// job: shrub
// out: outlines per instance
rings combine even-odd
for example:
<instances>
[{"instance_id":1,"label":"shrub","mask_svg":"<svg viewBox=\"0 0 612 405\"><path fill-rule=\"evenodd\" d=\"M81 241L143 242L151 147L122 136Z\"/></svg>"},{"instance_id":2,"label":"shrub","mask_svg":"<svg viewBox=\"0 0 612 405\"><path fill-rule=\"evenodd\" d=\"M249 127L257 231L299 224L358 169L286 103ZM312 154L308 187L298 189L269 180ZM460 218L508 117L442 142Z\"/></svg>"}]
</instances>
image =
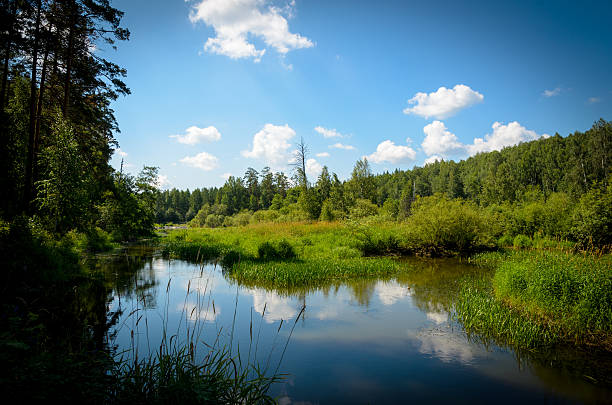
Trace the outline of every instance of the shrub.
<instances>
[{"instance_id":1,"label":"shrub","mask_svg":"<svg viewBox=\"0 0 612 405\"><path fill-rule=\"evenodd\" d=\"M350 218L362 218L377 215L378 213L378 207L370 201L366 199L357 199L354 206L351 209L349 214Z\"/></svg>"},{"instance_id":2,"label":"shrub","mask_svg":"<svg viewBox=\"0 0 612 405\"><path fill-rule=\"evenodd\" d=\"M222 226L224 221L224 217L223 215L213 214L209 214L206 218L205 224L207 227L214 228Z\"/></svg>"},{"instance_id":3,"label":"shrub","mask_svg":"<svg viewBox=\"0 0 612 405\"><path fill-rule=\"evenodd\" d=\"M285 260L289 260L295 258L296 254L293 246L286 241L282 240L274 244L267 241L259 244L257 250L257 254L259 259L265 261Z\"/></svg>"},{"instance_id":4,"label":"shrub","mask_svg":"<svg viewBox=\"0 0 612 405\"><path fill-rule=\"evenodd\" d=\"M514 242L513 238L508 234L504 234L503 236L499 238L497 243L498 247L506 247L513 246Z\"/></svg>"},{"instance_id":5,"label":"shrub","mask_svg":"<svg viewBox=\"0 0 612 405\"><path fill-rule=\"evenodd\" d=\"M612 184L605 189L601 188L593 188L581 197L573 212L573 226L570 230L573 237L578 243L584 247L591 243L598 246L612 243Z\"/></svg>"},{"instance_id":6,"label":"shrub","mask_svg":"<svg viewBox=\"0 0 612 405\"><path fill-rule=\"evenodd\" d=\"M516 248L524 248L531 247L532 245L532 239L525 235L519 234L514 238L513 242L513 246Z\"/></svg>"},{"instance_id":7,"label":"shrub","mask_svg":"<svg viewBox=\"0 0 612 405\"><path fill-rule=\"evenodd\" d=\"M454 252L465 253L495 246L495 240L489 230L487 211L478 208L475 204L457 199L451 200L440 193L430 197L418 198L411 209L413 213L406 223L408 241L413 249L425 253L436 255Z\"/></svg>"}]
</instances>

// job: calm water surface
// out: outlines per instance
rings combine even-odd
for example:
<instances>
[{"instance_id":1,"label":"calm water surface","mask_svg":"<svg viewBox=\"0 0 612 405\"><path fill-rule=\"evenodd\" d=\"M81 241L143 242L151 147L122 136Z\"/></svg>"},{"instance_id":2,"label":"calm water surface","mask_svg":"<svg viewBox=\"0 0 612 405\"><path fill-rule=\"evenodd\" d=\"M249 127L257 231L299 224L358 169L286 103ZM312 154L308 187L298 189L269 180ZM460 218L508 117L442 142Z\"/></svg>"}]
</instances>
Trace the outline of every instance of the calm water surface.
<instances>
[{"instance_id":1,"label":"calm water surface","mask_svg":"<svg viewBox=\"0 0 612 405\"><path fill-rule=\"evenodd\" d=\"M120 350L135 347L143 355L159 346L164 332L184 340L188 330L211 345L218 336L222 344L228 345L244 359L248 356L270 372L277 370L288 374L285 381L273 386L272 393L283 404L369 404L445 402L460 403L612 403L612 388L606 370L612 362L609 356L597 359L570 349L553 353L525 355L467 335L452 317L452 306L459 278L468 275L483 276L484 271L457 260L433 260L413 259L401 261L407 270L399 276L388 279L354 280L311 289L279 290L260 285L238 285L213 264L202 266L184 261L163 259L150 248L134 248L114 257L98 259L97 266L102 268L113 285L112 311L122 310L122 314L114 328L113 342ZM283 350L293 327L293 332L283 357ZM296 318L305 305L304 312L296 323Z\"/></svg>"}]
</instances>

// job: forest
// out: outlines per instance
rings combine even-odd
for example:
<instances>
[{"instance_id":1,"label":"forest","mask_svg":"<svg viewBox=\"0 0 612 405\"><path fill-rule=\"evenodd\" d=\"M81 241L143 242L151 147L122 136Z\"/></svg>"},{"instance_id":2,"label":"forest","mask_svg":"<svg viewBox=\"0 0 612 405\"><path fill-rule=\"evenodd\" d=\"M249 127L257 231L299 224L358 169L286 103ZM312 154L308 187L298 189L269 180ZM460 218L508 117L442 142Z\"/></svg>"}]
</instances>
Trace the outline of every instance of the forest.
<instances>
[{"instance_id":1,"label":"forest","mask_svg":"<svg viewBox=\"0 0 612 405\"><path fill-rule=\"evenodd\" d=\"M396 170L392 173L373 174L367 159L357 161L348 180L342 181L325 166L317 179L308 179L299 164L289 178L284 172L274 173L267 167L258 172L250 167L242 178L231 176L221 188L202 188L191 191L173 189L160 192L156 201L155 215L158 223L188 223L192 226L219 227L271 221L275 222L321 220L329 221L379 216L400 222L410 217L412 206L417 199L438 195L448 199L473 203L482 211L481 215L494 214L503 217L504 228L497 237L515 238L519 234L531 237L538 233L549 237L582 241L591 240L597 247L612 243L610 228L612 202L609 185L611 178L610 163L612 156L612 123L599 119L589 131L572 133L564 137L559 135L524 143L497 151L481 153L462 161L439 161L409 170Z\"/></svg>"}]
</instances>

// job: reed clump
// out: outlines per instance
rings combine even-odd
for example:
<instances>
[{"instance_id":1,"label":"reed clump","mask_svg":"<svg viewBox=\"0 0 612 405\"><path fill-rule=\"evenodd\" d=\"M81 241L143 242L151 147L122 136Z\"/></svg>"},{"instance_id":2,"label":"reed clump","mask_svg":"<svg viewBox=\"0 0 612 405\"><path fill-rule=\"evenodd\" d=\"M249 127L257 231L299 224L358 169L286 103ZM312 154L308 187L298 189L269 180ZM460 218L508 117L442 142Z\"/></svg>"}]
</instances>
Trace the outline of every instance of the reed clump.
<instances>
[{"instance_id":1,"label":"reed clump","mask_svg":"<svg viewBox=\"0 0 612 405\"><path fill-rule=\"evenodd\" d=\"M512 251L489 253L478 256L473 260L483 265L488 265L495 269L495 274L489 287L467 281L460 295L457 307L458 318L466 328L507 340L511 343L526 348L531 348L563 342L586 345L597 345L612 350L612 256L594 252L581 254L561 251Z\"/></svg>"}]
</instances>

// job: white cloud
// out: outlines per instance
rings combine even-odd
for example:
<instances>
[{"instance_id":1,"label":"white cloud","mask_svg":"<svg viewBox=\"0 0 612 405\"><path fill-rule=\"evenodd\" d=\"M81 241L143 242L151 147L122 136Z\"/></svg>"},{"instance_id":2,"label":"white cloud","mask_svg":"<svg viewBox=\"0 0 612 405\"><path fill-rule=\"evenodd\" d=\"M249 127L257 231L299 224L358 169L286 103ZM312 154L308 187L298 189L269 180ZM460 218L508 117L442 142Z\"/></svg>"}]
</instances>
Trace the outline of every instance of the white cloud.
<instances>
[{"instance_id":1,"label":"white cloud","mask_svg":"<svg viewBox=\"0 0 612 405\"><path fill-rule=\"evenodd\" d=\"M551 90L545 89L542 94L543 96L548 98L556 96L560 94L561 92L561 88L559 87L556 88Z\"/></svg>"},{"instance_id":2,"label":"white cloud","mask_svg":"<svg viewBox=\"0 0 612 405\"><path fill-rule=\"evenodd\" d=\"M446 118L455 114L459 111L472 105L482 102L484 98L483 95L473 90L468 86L460 84L451 89L440 87L436 92L428 93L418 92L413 98L408 101L409 104L414 105L414 107L408 107L402 111L406 114L414 114L425 118L434 117L440 119Z\"/></svg>"},{"instance_id":3,"label":"white cloud","mask_svg":"<svg viewBox=\"0 0 612 405\"><path fill-rule=\"evenodd\" d=\"M308 176L312 179L318 177L321 172L323 168L321 164L314 159L311 158L306 160L306 172Z\"/></svg>"},{"instance_id":4,"label":"white cloud","mask_svg":"<svg viewBox=\"0 0 612 405\"><path fill-rule=\"evenodd\" d=\"M220 177L225 180L230 179L228 178L232 176L232 174L228 172L221 174Z\"/></svg>"},{"instance_id":5,"label":"white cloud","mask_svg":"<svg viewBox=\"0 0 612 405\"><path fill-rule=\"evenodd\" d=\"M327 129L323 127L319 126L315 127L314 130L320 134L325 138L328 138L339 137L341 138L346 136L340 133L335 129Z\"/></svg>"},{"instance_id":6,"label":"white cloud","mask_svg":"<svg viewBox=\"0 0 612 405\"><path fill-rule=\"evenodd\" d=\"M331 155L327 152L320 152L322 153L318 153L314 156L320 157L318 158L328 157Z\"/></svg>"},{"instance_id":7,"label":"white cloud","mask_svg":"<svg viewBox=\"0 0 612 405\"><path fill-rule=\"evenodd\" d=\"M159 174L156 181L157 186L158 186L163 189L171 185L171 183L168 177L168 176L160 174Z\"/></svg>"},{"instance_id":8,"label":"white cloud","mask_svg":"<svg viewBox=\"0 0 612 405\"><path fill-rule=\"evenodd\" d=\"M292 17L294 2L289 3L286 7L281 8L271 5L269 0L201 0L192 9L189 17L192 23L202 22L214 28L217 37L207 39L204 47L205 51L227 56L233 59L246 58L252 58L256 62L260 61L267 49L256 49L255 45L248 41L255 37L262 39L266 46L273 48L283 56L292 49L307 48L314 46L311 40L298 34L290 33L287 18Z\"/></svg>"},{"instance_id":9,"label":"white cloud","mask_svg":"<svg viewBox=\"0 0 612 405\"><path fill-rule=\"evenodd\" d=\"M218 158L206 152L202 152L194 156L188 156L181 159L180 162L193 167L199 168L205 171L209 171L212 170L218 166Z\"/></svg>"},{"instance_id":10,"label":"white cloud","mask_svg":"<svg viewBox=\"0 0 612 405\"><path fill-rule=\"evenodd\" d=\"M177 310L187 315L187 319L193 322L215 322L220 314L220 308L217 304L214 309L211 307L203 307L201 303L191 302L185 302L184 304L180 304L177 306Z\"/></svg>"},{"instance_id":11,"label":"white cloud","mask_svg":"<svg viewBox=\"0 0 612 405\"><path fill-rule=\"evenodd\" d=\"M592 97L588 98L588 100L589 104L593 104L597 103L601 101L601 99L597 97Z\"/></svg>"},{"instance_id":12,"label":"white cloud","mask_svg":"<svg viewBox=\"0 0 612 405\"><path fill-rule=\"evenodd\" d=\"M423 130L426 136L421 145L424 152L428 155L444 155L460 153L464 151L464 146L455 135L448 130L443 122L436 120L424 127Z\"/></svg>"},{"instance_id":13,"label":"white cloud","mask_svg":"<svg viewBox=\"0 0 612 405\"><path fill-rule=\"evenodd\" d=\"M128 155L129 154L125 152L120 148L116 148L118 149L115 149L114 153L123 158L127 157Z\"/></svg>"},{"instance_id":14,"label":"white cloud","mask_svg":"<svg viewBox=\"0 0 612 405\"><path fill-rule=\"evenodd\" d=\"M221 134L214 126L210 126L205 128L199 128L196 126L192 126L187 128L184 135L171 135L170 138L176 138L178 142L183 144L194 145L203 141L217 141L221 139Z\"/></svg>"},{"instance_id":15,"label":"white cloud","mask_svg":"<svg viewBox=\"0 0 612 405\"><path fill-rule=\"evenodd\" d=\"M436 311L432 312L427 312L426 314L427 318L438 325L442 324L448 321L449 315L447 312L441 311Z\"/></svg>"},{"instance_id":16,"label":"white cloud","mask_svg":"<svg viewBox=\"0 0 612 405\"><path fill-rule=\"evenodd\" d=\"M291 297L282 296L272 291L268 291L264 289L255 288L255 289L246 290L253 296L253 306L256 312L262 314L267 323L271 323L282 320L286 321L295 317L298 313L297 309L299 304L295 298Z\"/></svg>"},{"instance_id":17,"label":"white cloud","mask_svg":"<svg viewBox=\"0 0 612 405\"><path fill-rule=\"evenodd\" d=\"M388 306L392 305L410 295L410 291L408 287L400 285L398 282L394 281L379 281L375 287L375 291L383 305Z\"/></svg>"},{"instance_id":18,"label":"white cloud","mask_svg":"<svg viewBox=\"0 0 612 405\"><path fill-rule=\"evenodd\" d=\"M242 156L249 158L256 158L265 160L269 164L276 167L285 165L291 157L287 150L291 147L289 140L295 136L295 131L287 125L281 126L276 126L272 124L266 124L263 129L256 133L253 138L253 145L252 150L246 150L241 152Z\"/></svg>"},{"instance_id":19,"label":"white cloud","mask_svg":"<svg viewBox=\"0 0 612 405\"><path fill-rule=\"evenodd\" d=\"M548 137L548 134L538 135L534 130L529 130L519 124L519 123L515 121L504 125L500 122L496 122L492 125L493 131L491 134L487 134L484 138L475 138L472 145L467 145L467 149L470 155L482 152L487 152L495 150L500 150L505 147L515 145L522 142L531 141L543 137Z\"/></svg>"},{"instance_id":20,"label":"white cloud","mask_svg":"<svg viewBox=\"0 0 612 405\"><path fill-rule=\"evenodd\" d=\"M329 148L334 148L348 150L353 150L357 149L353 146L340 143L336 143L334 144L329 146Z\"/></svg>"},{"instance_id":21,"label":"white cloud","mask_svg":"<svg viewBox=\"0 0 612 405\"><path fill-rule=\"evenodd\" d=\"M385 140L378 145L376 151L370 155L366 156L368 160L377 163L389 162L395 164L401 162L414 160L416 156L416 152L411 148L407 146L395 145L393 141Z\"/></svg>"},{"instance_id":22,"label":"white cloud","mask_svg":"<svg viewBox=\"0 0 612 405\"><path fill-rule=\"evenodd\" d=\"M443 161L443 159L442 157L437 155L434 155L429 157L424 161L424 165L428 165L429 164L434 163L437 161Z\"/></svg>"}]
</instances>

